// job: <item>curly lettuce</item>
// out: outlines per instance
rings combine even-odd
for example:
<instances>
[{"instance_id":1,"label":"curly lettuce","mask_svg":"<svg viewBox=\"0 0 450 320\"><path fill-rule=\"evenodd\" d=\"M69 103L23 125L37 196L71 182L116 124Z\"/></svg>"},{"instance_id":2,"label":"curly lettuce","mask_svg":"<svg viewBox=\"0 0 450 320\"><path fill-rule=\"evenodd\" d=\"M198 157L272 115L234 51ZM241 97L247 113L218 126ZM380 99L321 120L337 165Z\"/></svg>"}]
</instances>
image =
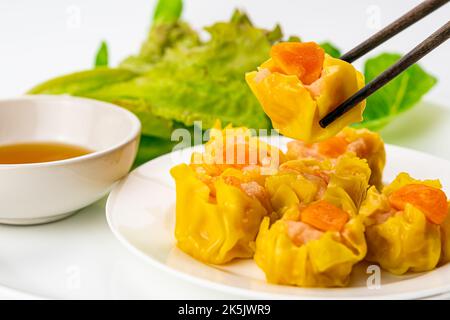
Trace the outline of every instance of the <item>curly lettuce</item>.
<instances>
[{"instance_id":1,"label":"curly lettuce","mask_svg":"<svg viewBox=\"0 0 450 320\"><path fill-rule=\"evenodd\" d=\"M276 26L272 31L254 27L246 14L236 10L229 22L218 22L204 29L210 34L209 40L201 41L198 35L187 23L180 20L182 2L175 0L161 0L156 7L154 21L147 38L138 54L128 57L116 68L104 67L107 63L107 47L103 44L97 54L96 68L59 77L48 81L33 88L29 93L36 94L68 94L101 100L117 104L135 113L141 120L144 135L170 140L170 136L175 124L187 127L191 127L195 121L201 121L204 128L212 127L218 118L222 123L255 128L270 128L270 122L245 84L244 72L255 67L268 57L271 45L282 37L280 26Z\"/></svg>"}]
</instances>

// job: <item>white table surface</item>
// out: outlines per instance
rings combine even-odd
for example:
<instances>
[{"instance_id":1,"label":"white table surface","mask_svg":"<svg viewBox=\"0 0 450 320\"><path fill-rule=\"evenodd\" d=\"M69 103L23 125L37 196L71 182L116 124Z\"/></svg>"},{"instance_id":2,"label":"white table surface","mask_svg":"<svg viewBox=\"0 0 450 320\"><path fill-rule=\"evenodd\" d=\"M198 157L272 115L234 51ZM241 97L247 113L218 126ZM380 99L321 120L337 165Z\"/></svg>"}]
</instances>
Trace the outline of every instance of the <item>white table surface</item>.
<instances>
[{"instance_id":1,"label":"white table surface","mask_svg":"<svg viewBox=\"0 0 450 320\"><path fill-rule=\"evenodd\" d=\"M229 299L238 297L202 288L176 279L145 264L120 245L109 230L105 218L103 200L65 220L47 225L27 227L0 226L0 298L30 298L34 297L75 298ZM9 97L20 94L41 81L63 73L90 67L100 40L105 39L109 42L113 63L137 50L145 35L154 1L144 0L127 1L87 0L1 0L0 5L0 98ZM255 0L229 1L187 0L184 17L198 27L229 17L235 6L247 9L256 24L269 27L279 20L287 33L296 33L306 40L331 40L344 49L348 49L375 31L378 24L376 17L379 16L379 26L388 23L419 1L412 0L332 1ZM423 59L422 65L439 78L439 83L418 107L404 114L381 132L387 142L412 148L450 159L449 139L450 135L450 79L449 72L450 42ZM374 53L387 50L405 52L448 20L450 9L449 5L384 45Z\"/></svg>"}]
</instances>

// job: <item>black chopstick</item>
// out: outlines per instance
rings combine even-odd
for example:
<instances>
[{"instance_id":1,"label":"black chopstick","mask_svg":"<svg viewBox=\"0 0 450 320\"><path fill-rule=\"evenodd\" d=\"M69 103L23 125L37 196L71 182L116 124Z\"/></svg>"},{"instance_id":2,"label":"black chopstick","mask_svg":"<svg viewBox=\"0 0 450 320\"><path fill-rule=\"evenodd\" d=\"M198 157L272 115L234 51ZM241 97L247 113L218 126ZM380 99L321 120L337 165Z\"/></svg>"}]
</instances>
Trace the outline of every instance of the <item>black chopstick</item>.
<instances>
[{"instance_id":1,"label":"black chopstick","mask_svg":"<svg viewBox=\"0 0 450 320\"><path fill-rule=\"evenodd\" d=\"M339 117L365 99L374 92L386 84L402 72L419 60L424 56L444 42L450 37L450 21L449 21L425 40L404 56L393 65L341 104L335 109L319 121L321 127L325 128Z\"/></svg>"},{"instance_id":2,"label":"black chopstick","mask_svg":"<svg viewBox=\"0 0 450 320\"><path fill-rule=\"evenodd\" d=\"M351 63L357 59L405 29L450 1L450 0L426 0L381 30L348 52L342 55L340 59Z\"/></svg>"}]
</instances>

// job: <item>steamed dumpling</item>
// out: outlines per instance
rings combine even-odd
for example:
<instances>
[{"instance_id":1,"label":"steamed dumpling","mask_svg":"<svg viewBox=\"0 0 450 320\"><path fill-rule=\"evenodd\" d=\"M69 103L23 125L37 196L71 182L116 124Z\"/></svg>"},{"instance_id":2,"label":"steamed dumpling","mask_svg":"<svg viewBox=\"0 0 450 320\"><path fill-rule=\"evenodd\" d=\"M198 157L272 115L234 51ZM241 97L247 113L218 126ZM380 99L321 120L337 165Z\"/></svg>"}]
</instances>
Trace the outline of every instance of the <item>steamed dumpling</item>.
<instances>
[{"instance_id":1,"label":"steamed dumpling","mask_svg":"<svg viewBox=\"0 0 450 320\"><path fill-rule=\"evenodd\" d=\"M335 136L320 142L309 144L299 140L295 140L288 143L287 157L290 159L300 159L311 158L320 160L331 159L335 159L348 152L352 152L361 159L366 159L371 170L371 174L369 184L374 185L380 190L382 189L382 175L386 161L386 157L384 143L379 134L365 129L356 129L347 127Z\"/></svg>"},{"instance_id":2,"label":"steamed dumpling","mask_svg":"<svg viewBox=\"0 0 450 320\"><path fill-rule=\"evenodd\" d=\"M392 183L384 188L381 194L373 186L369 191L366 199L361 207L360 212L366 226L366 238L368 247L367 260L378 263L383 268L394 274L403 274L409 271L416 272L428 271L434 269L440 261L445 262L449 260L448 250L449 236L448 227L450 222L448 217L449 207L446 196L441 190L441 185L438 180L415 180L405 173L400 173Z\"/></svg>"},{"instance_id":3,"label":"steamed dumpling","mask_svg":"<svg viewBox=\"0 0 450 320\"><path fill-rule=\"evenodd\" d=\"M360 103L335 121L326 128L321 128L318 121L364 86L364 76L350 64L342 60L327 55L319 45L313 42L287 42L274 45L271 50L271 58L260 66L257 71L246 73L246 81L261 104L265 112L271 120L274 128L287 137L301 140L309 143L324 140L333 136L350 124L361 121L366 101Z\"/></svg>"},{"instance_id":4,"label":"steamed dumpling","mask_svg":"<svg viewBox=\"0 0 450 320\"><path fill-rule=\"evenodd\" d=\"M357 214L353 203L350 197L344 197L345 192L340 187L329 187L323 198L306 205L294 205L287 209L281 219L271 225L269 217L263 219L256 241L256 248L254 259L258 266L264 271L267 281L272 283L311 287L325 287L346 286L354 265L363 259L366 253L366 244L364 234L364 226L360 218Z\"/></svg>"}]
</instances>

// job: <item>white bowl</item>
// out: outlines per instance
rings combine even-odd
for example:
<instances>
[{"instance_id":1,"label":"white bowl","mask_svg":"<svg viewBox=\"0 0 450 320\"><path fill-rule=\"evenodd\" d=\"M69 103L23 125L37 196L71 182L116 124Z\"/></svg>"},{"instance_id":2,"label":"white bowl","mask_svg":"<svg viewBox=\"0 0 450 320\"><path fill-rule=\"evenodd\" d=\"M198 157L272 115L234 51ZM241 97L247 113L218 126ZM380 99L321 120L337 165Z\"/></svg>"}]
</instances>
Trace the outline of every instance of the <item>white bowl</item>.
<instances>
[{"instance_id":1,"label":"white bowl","mask_svg":"<svg viewBox=\"0 0 450 320\"><path fill-rule=\"evenodd\" d=\"M17 224L35 224L48 222L60 219L98 200L108 193L116 181L125 176L132 166L138 149L141 125L137 117L130 112L115 105L94 100L64 96L25 96L17 98L0 100L0 145L24 142L61 142L85 147L95 152L82 156L65 160L42 163L0 165L0 223Z\"/></svg>"}]
</instances>

